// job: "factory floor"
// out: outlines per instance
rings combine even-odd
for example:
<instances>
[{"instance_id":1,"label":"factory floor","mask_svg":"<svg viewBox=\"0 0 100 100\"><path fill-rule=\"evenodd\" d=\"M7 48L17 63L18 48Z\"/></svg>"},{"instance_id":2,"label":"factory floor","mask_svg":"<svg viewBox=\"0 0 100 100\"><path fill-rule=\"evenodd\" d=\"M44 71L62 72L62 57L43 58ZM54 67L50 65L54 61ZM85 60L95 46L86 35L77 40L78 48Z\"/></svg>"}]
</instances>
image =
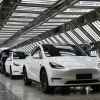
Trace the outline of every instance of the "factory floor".
<instances>
[{"instance_id":1,"label":"factory floor","mask_svg":"<svg viewBox=\"0 0 100 100\"><path fill-rule=\"evenodd\" d=\"M64 95L61 91L57 90L59 91L52 94L46 94L42 93L42 92L39 85L38 85L34 83L33 84L32 86L25 86L23 80L24 79L15 79L11 80L10 78L5 76L1 74L0 75L0 100L100 100L100 93L87 92L83 94L83 93L80 92L82 91L73 91L69 93L71 94L64 93Z\"/></svg>"}]
</instances>

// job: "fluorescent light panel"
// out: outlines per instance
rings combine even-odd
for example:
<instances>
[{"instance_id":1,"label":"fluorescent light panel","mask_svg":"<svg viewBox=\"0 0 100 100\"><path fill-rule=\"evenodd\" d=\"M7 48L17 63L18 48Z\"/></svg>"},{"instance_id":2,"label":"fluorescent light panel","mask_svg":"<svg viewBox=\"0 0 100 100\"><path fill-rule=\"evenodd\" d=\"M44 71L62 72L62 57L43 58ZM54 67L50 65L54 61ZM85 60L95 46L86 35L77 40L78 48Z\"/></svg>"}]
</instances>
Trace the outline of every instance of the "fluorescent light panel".
<instances>
[{"instance_id":1,"label":"fluorescent light panel","mask_svg":"<svg viewBox=\"0 0 100 100\"><path fill-rule=\"evenodd\" d=\"M47 28L56 28L58 26L40 26L36 28L44 28L42 29Z\"/></svg>"},{"instance_id":2,"label":"fluorescent light panel","mask_svg":"<svg viewBox=\"0 0 100 100\"><path fill-rule=\"evenodd\" d=\"M9 28L2 28L2 30L18 30L20 29L15 29L11 28L13 29Z\"/></svg>"},{"instance_id":3,"label":"fluorescent light panel","mask_svg":"<svg viewBox=\"0 0 100 100\"><path fill-rule=\"evenodd\" d=\"M1 4L3 0L0 0L0 2Z\"/></svg>"},{"instance_id":4,"label":"fluorescent light panel","mask_svg":"<svg viewBox=\"0 0 100 100\"><path fill-rule=\"evenodd\" d=\"M55 26L59 25L62 25L64 23L45 23L41 25L57 25Z\"/></svg>"},{"instance_id":5,"label":"fluorescent light panel","mask_svg":"<svg viewBox=\"0 0 100 100\"><path fill-rule=\"evenodd\" d=\"M25 26L16 26L6 25L3 27L12 28L21 28Z\"/></svg>"},{"instance_id":6,"label":"fluorescent light panel","mask_svg":"<svg viewBox=\"0 0 100 100\"><path fill-rule=\"evenodd\" d=\"M27 13L13 13L12 16L21 16L34 17L38 17L39 14Z\"/></svg>"},{"instance_id":7,"label":"fluorescent light panel","mask_svg":"<svg viewBox=\"0 0 100 100\"><path fill-rule=\"evenodd\" d=\"M71 15L59 14L60 15L56 15L55 18L61 18L59 17L64 18L77 18L81 16L82 15Z\"/></svg>"},{"instance_id":8,"label":"fluorescent light panel","mask_svg":"<svg viewBox=\"0 0 100 100\"><path fill-rule=\"evenodd\" d=\"M26 25L30 23L26 22L27 23L20 22L7 22L7 24L11 24L18 25Z\"/></svg>"},{"instance_id":9,"label":"fluorescent light panel","mask_svg":"<svg viewBox=\"0 0 100 100\"><path fill-rule=\"evenodd\" d=\"M26 33L30 35L38 34L38 35L42 33L38 33L32 32L34 33Z\"/></svg>"},{"instance_id":10,"label":"fluorescent light panel","mask_svg":"<svg viewBox=\"0 0 100 100\"><path fill-rule=\"evenodd\" d=\"M34 32L34 30L45 31L43 30L47 31L45 30L51 30L49 29L33 29Z\"/></svg>"},{"instance_id":11,"label":"fluorescent light panel","mask_svg":"<svg viewBox=\"0 0 100 100\"><path fill-rule=\"evenodd\" d=\"M34 18L9 18L9 22L10 20L15 21L23 21L28 22L33 21Z\"/></svg>"},{"instance_id":12,"label":"fluorescent light panel","mask_svg":"<svg viewBox=\"0 0 100 100\"><path fill-rule=\"evenodd\" d=\"M50 22L59 22L57 23L62 22L68 22L72 20L73 19L51 19L47 21Z\"/></svg>"},{"instance_id":13,"label":"fluorescent light panel","mask_svg":"<svg viewBox=\"0 0 100 100\"><path fill-rule=\"evenodd\" d=\"M89 12L95 10L93 9L88 9L82 8L84 9L76 8L69 8L64 11L65 12Z\"/></svg>"},{"instance_id":14,"label":"fluorescent light panel","mask_svg":"<svg viewBox=\"0 0 100 100\"><path fill-rule=\"evenodd\" d=\"M54 4L57 0L22 0L22 3L28 3L41 4L50 5Z\"/></svg>"},{"instance_id":15,"label":"fluorescent light panel","mask_svg":"<svg viewBox=\"0 0 100 100\"><path fill-rule=\"evenodd\" d=\"M84 1L80 1L73 6L98 6L96 7L100 6L100 1L97 1L93 0L95 1L91 0L88 0Z\"/></svg>"},{"instance_id":16,"label":"fluorescent light panel","mask_svg":"<svg viewBox=\"0 0 100 100\"><path fill-rule=\"evenodd\" d=\"M15 9L17 10L21 10L30 11L40 11L41 12L46 10L48 8L40 7L31 7L23 6L19 6Z\"/></svg>"},{"instance_id":17,"label":"fluorescent light panel","mask_svg":"<svg viewBox=\"0 0 100 100\"><path fill-rule=\"evenodd\" d=\"M5 33L3 32L8 33L6 32L10 33L11 31L11 33L14 32L18 32L15 30L0 30L0 32Z\"/></svg>"},{"instance_id":18,"label":"fluorescent light panel","mask_svg":"<svg viewBox=\"0 0 100 100\"><path fill-rule=\"evenodd\" d=\"M41 33L46 31L30 31L33 33Z\"/></svg>"}]
</instances>

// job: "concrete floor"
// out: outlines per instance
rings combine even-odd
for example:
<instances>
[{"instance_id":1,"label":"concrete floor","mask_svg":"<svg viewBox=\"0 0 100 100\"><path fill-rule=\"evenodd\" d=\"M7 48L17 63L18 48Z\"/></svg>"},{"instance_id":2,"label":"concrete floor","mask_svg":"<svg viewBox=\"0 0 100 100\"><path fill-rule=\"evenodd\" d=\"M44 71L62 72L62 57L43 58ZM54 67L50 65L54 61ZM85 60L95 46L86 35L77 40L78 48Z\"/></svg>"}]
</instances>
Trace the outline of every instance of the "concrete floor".
<instances>
[{"instance_id":1,"label":"concrete floor","mask_svg":"<svg viewBox=\"0 0 100 100\"><path fill-rule=\"evenodd\" d=\"M87 94L84 94L84 95L79 92L75 93L70 93L69 95L67 94L62 94L61 92L56 93L49 95L51 94L46 94L42 93L39 86L35 84L32 86L26 87L28 86L24 86L24 83L22 79L14 80L8 79L10 78L3 76L5 75L0 74L0 100L100 100L100 93Z\"/></svg>"}]
</instances>

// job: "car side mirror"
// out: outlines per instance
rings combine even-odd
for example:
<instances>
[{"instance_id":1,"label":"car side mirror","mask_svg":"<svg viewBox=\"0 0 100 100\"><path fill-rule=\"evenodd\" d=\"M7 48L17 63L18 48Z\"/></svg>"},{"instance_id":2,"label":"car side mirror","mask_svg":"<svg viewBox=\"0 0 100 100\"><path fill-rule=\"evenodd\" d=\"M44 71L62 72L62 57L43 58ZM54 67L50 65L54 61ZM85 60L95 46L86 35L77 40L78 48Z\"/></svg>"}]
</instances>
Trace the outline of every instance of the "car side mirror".
<instances>
[{"instance_id":1,"label":"car side mirror","mask_svg":"<svg viewBox=\"0 0 100 100\"><path fill-rule=\"evenodd\" d=\"M13 59L9 58L8 57L7 61L11 61Z\"/></svg>"}]
</instances>

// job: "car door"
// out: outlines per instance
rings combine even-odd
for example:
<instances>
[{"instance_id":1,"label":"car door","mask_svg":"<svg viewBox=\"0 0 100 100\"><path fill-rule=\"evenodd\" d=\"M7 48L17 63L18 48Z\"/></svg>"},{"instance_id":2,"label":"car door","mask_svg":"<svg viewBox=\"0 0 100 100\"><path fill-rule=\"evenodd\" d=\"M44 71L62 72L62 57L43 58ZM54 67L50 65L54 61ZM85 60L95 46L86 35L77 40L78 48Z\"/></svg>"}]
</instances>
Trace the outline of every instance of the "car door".
<instances>
[{"instance_id":1,"label":"car door","mask_svg":"<svg viewBox=\"0 0 100 100\"><path fill-rule=\"evenodd\" d=\"M39 81L39 74L41 66L42 60L41 55L40 57L41 53L41 49L38 47L33 54L32 57L31 69L32 73L32 78L35 78L33 80Z\"/></svg>"},{"instance_id":2,"label":"car door","mask_svg":"<svg viewBox=\"0 0 100 100\"><path fill-rule=\"evenodd\" d=\"M10 53L8 58L7 59L5 63L5 66L6 72L10 73L10 65L12 65L12 53Z\"/></svg>"}]
</instances>

